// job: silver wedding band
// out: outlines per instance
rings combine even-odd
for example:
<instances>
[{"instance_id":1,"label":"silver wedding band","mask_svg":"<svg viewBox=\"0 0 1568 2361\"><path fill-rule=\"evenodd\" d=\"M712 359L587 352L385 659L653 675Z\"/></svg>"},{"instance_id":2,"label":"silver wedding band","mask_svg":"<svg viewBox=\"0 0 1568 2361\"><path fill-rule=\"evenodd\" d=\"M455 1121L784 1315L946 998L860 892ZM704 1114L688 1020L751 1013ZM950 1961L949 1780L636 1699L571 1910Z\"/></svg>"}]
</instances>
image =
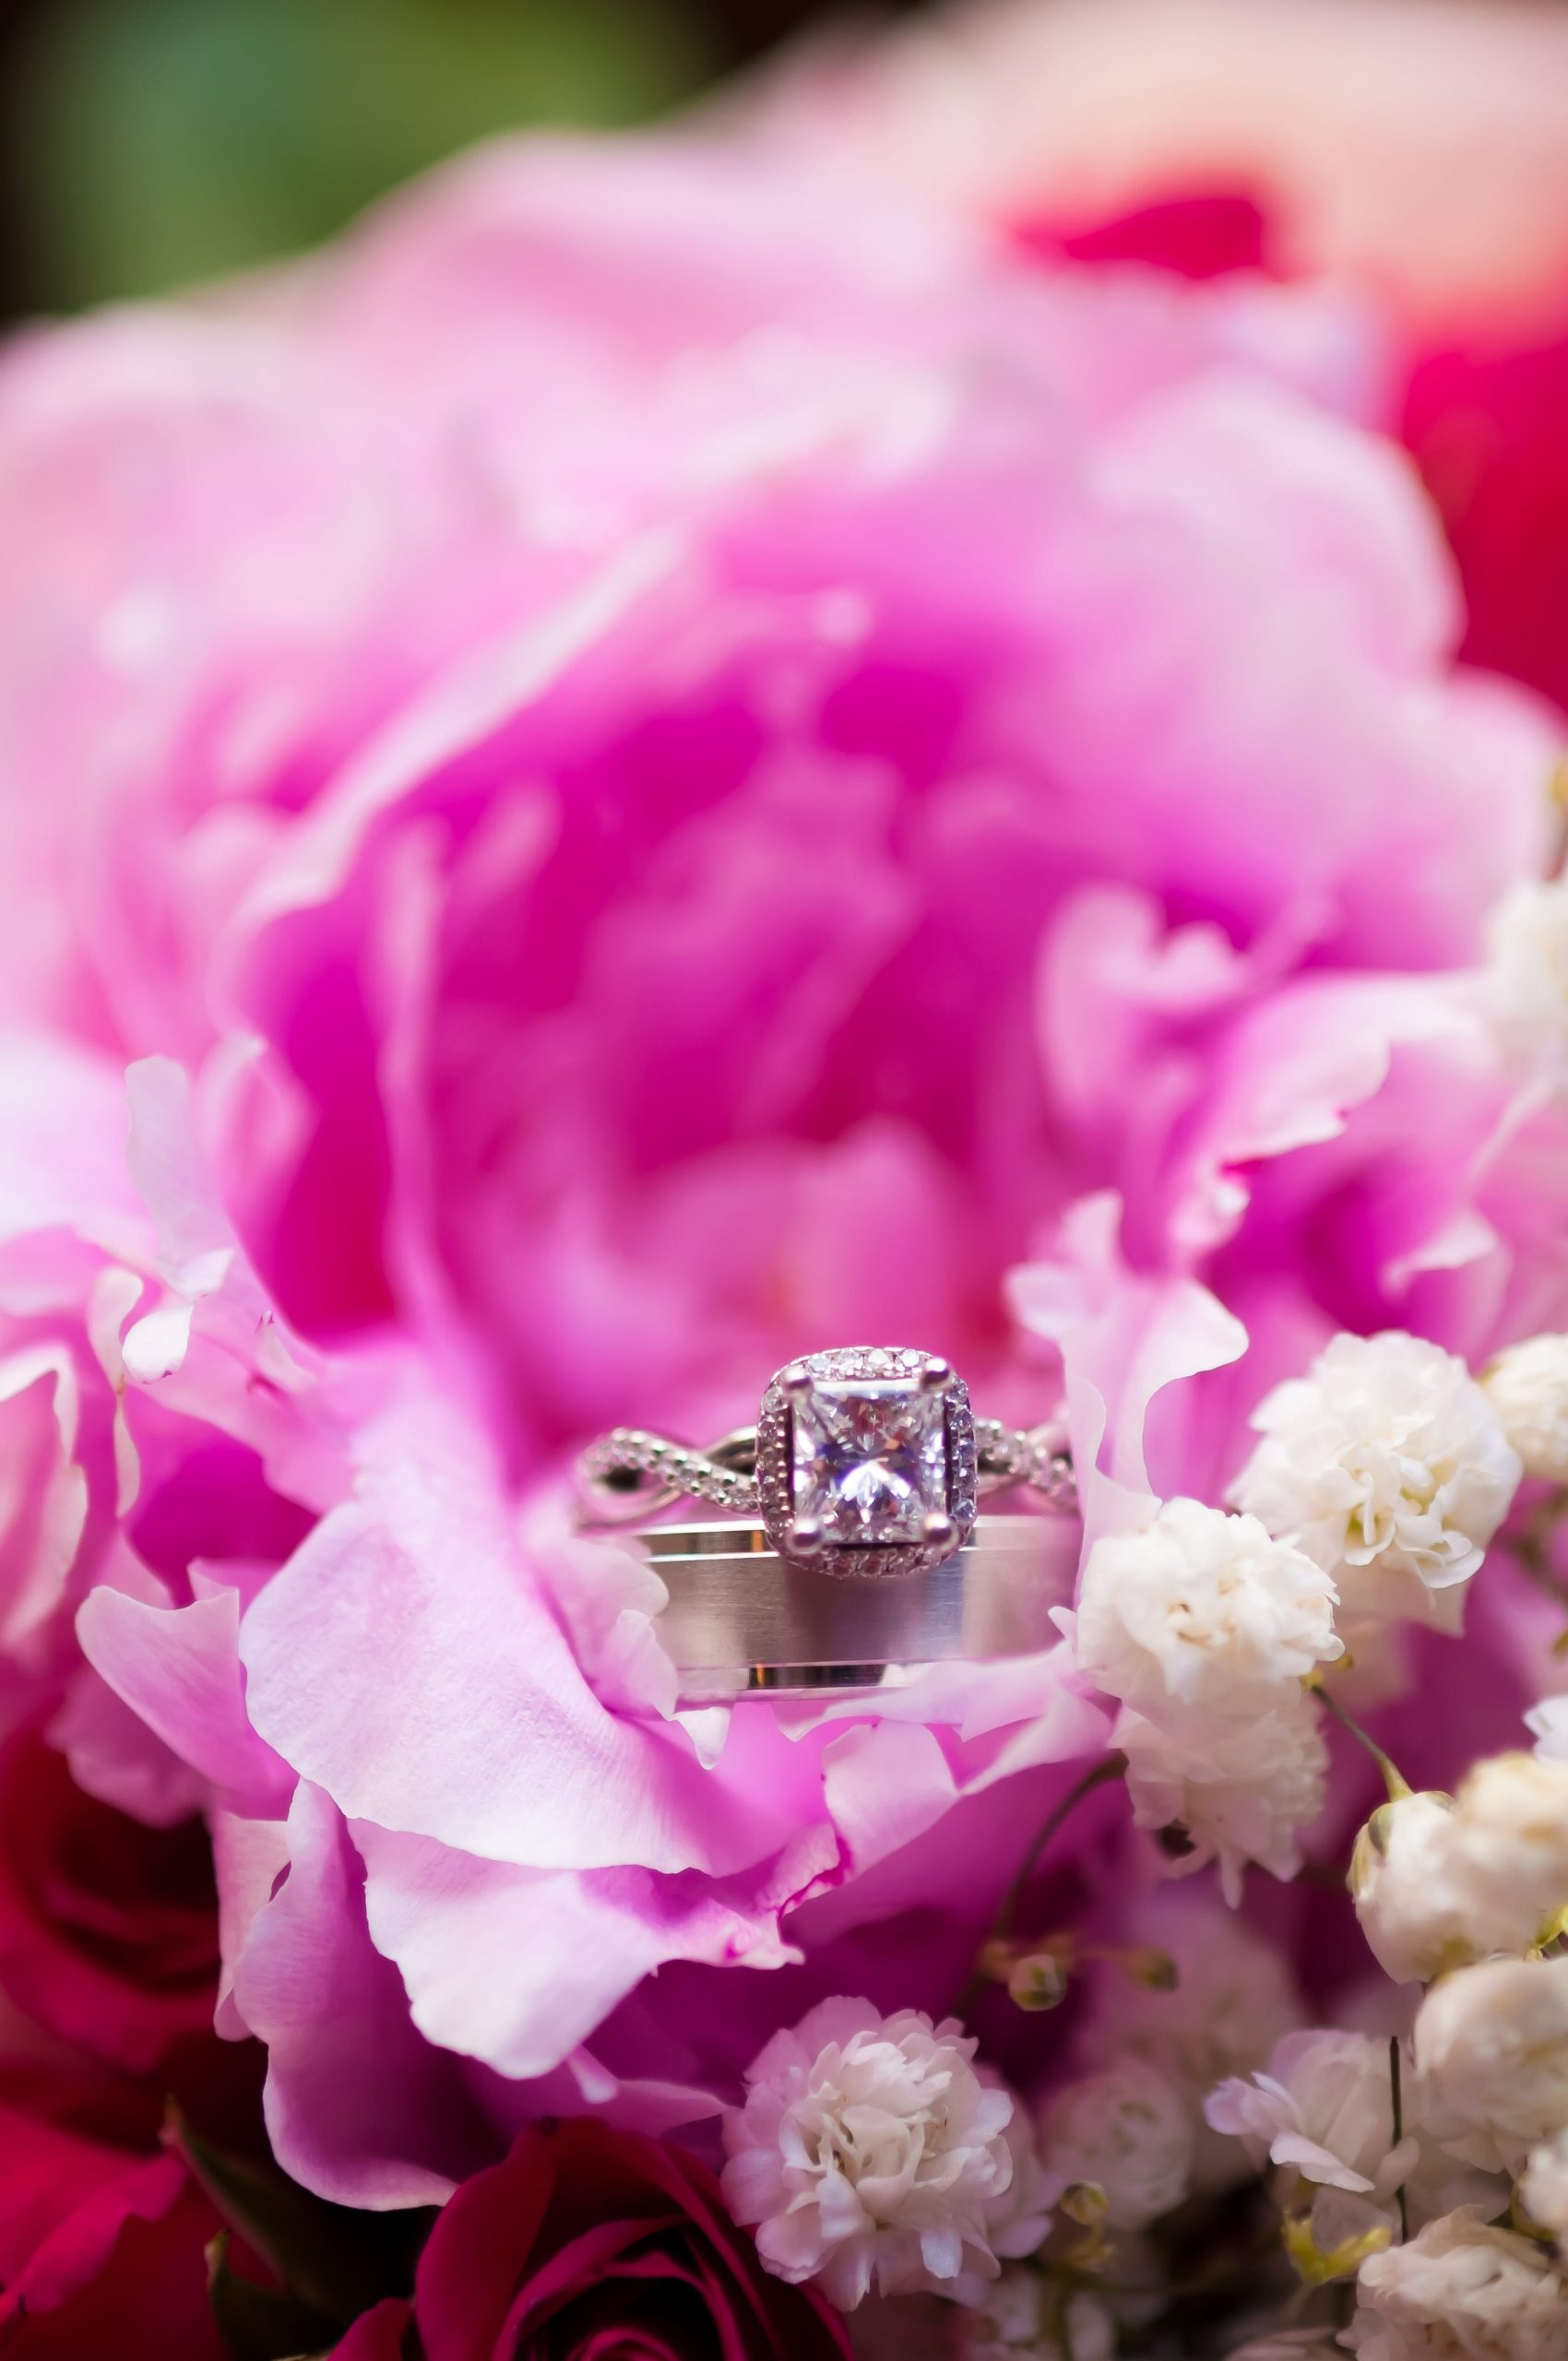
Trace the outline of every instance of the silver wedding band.
<instances>
[{"instance_id":1,"label":"silver wedding band","mask_svg":"<svg viewBox=\"0 0 1568 2361\"><path fill-rule=\"evenodd\" d=\"M899 1689L932 1667L948 1663L981 1663L1036 1654L1056 1642L1051 1609L1070 1598L1078 1549L1077 1527L1066 1520L1023 1514L979 1517L971 1539L944 1562L886 1585L833 1580L778 1555L759 1525L716 1522L657 1526L636 1536L670 1594L655 1628L679 1672L681 1703L695 1706L758 1696L823 1702L826 1693L867 1696Z\"/></svg>"}]
</instances>

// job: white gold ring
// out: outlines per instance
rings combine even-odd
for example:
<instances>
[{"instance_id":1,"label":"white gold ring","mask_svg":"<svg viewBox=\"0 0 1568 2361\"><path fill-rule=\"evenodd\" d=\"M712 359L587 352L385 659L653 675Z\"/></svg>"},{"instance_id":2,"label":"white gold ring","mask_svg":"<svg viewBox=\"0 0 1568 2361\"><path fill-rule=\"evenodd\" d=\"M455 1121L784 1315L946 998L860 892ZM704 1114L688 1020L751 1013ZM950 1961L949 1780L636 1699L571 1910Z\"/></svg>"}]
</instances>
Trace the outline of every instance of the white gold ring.
<instances>
[{"instance_id":1,"label":"white gold ring","mask_svg":"<svg viewBox=\"0 0 1568 2361\"><path fill-rule=\"evenodd\" d=\"M683 1499L702 1501L756 1522L767 1549L793 1567L868 1579L905 1578L940 1569L970 1541L982 1495L1027 1486L1054 1510L1070 1513L1076 1506L1071 1463L1054 1430L1016 1430L972 1417L968 1387L944 1358L909 1348L859 1347L815 1352L777 1371L764 1395L757 1422L701 1451L643 1430L619 1428L589 1446L576 1470L582 1522L599 1526L643 1520Z\"/></svg>"},{"instance_id":2,"label":"white gold ring","mask_svg":"<svg viewBox=\"0 0 1568 2361\"><path fill-rule=\"evenodd\" d=\"M1057 1641L1050 1611L1069 1599L1079 1543L1068 1521L1020 1515L980 1515L970 1538L944 1561L888 1587L866 1583L824 1581L817 1567L797 1565L770 1549L765 1529L753 1522L656 1526L638 1536L669 1594L656 1624L661 1643L677 1667L681 1703L698 1706L755 1696L823 1703L826 1695L869 1695L899 1688L932 1667L950 1662L979 1663L1035 1654Z\"/></svg>"}]
</instances>

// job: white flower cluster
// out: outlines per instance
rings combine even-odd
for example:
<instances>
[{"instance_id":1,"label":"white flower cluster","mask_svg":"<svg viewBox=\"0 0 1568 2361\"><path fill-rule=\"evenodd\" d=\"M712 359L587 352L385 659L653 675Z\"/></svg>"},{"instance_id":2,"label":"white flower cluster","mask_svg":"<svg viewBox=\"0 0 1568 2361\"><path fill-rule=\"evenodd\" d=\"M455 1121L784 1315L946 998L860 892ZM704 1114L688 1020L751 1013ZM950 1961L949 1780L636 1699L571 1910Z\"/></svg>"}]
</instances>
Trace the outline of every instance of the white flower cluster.
<instances>
[{"instance_id":1,"label":"white flower cluster","mask_svg":"<svg viewBox=\"0 0 1568 2361\"><path fill-rule=\"evenodd\" d=\"M1521 2196L1529 2217L1568 2251L1568 2126L1532 2151L1521 2185Z\"/></svg>"},{"instance_id":2,"label":"white flower cluster","mask_svg":"<svg viewBox=\"0 0 1568 2361\"><path fill-rule=\"evenodd\" d=\"M1190 2188L1196 2128L1193 2112L1182 2091L1158 2067L1137 2058L1126 2058L1064 2086L1048 2105L1041 2120L1041 2146L1054 2186L1087 2186L1103 2193L1106 2224L1112 2231L1139 2230L1180 2204Z\"/></svg>"},{"instance_id":3,"label":"white flower cluster","mask_svg":"<svg viewBox=\"0 0 1568 2361\"><path fill-rule=\"evenodd\" d=\"M1249 1859L1288 1877L1299 1864L1296 1832L1320 1809L1326 1758L1313 1703L1301 1689L1301 1678L1342 1652L1334 1630L1335 1585L1328 1574L1297 1546L1272 1537L1259 1521L1179 1498L1161 1504L1145 1530L1099 1539L1086 1565L1073 1631L1077 1662L1103 1691L1123 1702L1114 1740L1127 1757L1129 1794L1140 1826L1182 1829L1187 1849L1176 1866L1194 1869L1218 1858L1228 1899L1235 1901Z\"/></svg>"},{"instance_id":4,"label":"white flower cluster","mask_svg":"<svg viewBox=\"0 0 1568 2361\"><path fill-rule=\"evenodd\" d=\"M1115 2321L1109 2308L1086 2290L1074 2293L1064 2300L1034 2272L1016 2267L1008 2269L986 2291L979 2306L963 2319L956 2338L956 2361L1111 2361L1116 2349ZM898 2361L909 2361L906 2351Z\"/></svg>"},{"instance_id":5,"label":"white flower cluster","mask_svg":"<svg viewBox=\"0 0 1568 2361\"><path fill-rule=\"evenodd\" d=\"M1444 1977L1429 1991L1416 2018L1416 2063L1430 2094L1433 2119L1449 2152L1473 2165L1515 2173L1523 2168L1532 2151L1568 2129L1568 1957L1491 1960Z\"/></svg>"},{"instance_id":6,"label":"white flower cluster","mask_svg":"<svg viewBox=\"0 0 1568 2361\"><path fill-rule=\"evenodd\" d=\"M1110 2361L1124 2331L1144 2335L1169 2302L1171 2231L1253 2172L1281 2207L1284 2244L1309 2284L1355 2283L1354 2319L1324 2300L1281 2313L1270 2294L1237 2308L1232 2361L1324 2361L1348 2349L1368 2361L1568 2361L1568 1697L1555 1696L1527 1716L1538 1747L1477 1762L1452 1794L1410 1792L1372 1743L1391 1791L1355 1840L1348 1883L1370 1952L1395 1984L1425 1987L1413 2017L1387 1993L1353 1997L1346 2026L1305 2028L1278 1950L1203 1892L1150 1884L1144 1900L1044 1943L1064 1987L1095 1970L1063 2062L1046 2051L1047 2094L1026 2107L977 2057L959 2023L836 1998L767 2042L726 2126L725 2197L769 2269L852 2312L870 2296L910 2300L856 2321L857 2351L941 2354L948 2361ZM1327 1772L1317 1676L1375 1641L1397 1655L1402 1621L1457 1632L1465 1593L1523 1481L1568 1486L1568 1336L1538 1336L1501 1354L1479 1379L1435 1344L1395 1333L1334 1339L1303 1378L1276 1388L1254 1415L1259 1440L1223 1511L1184 1497L1151 1503L1143 1527L1096 1542L1065 1629L1080 1670L1112 1699L1134 1815L1178 1871L1216 1862L1225 1900L1237 1904L1248 1863L1292 1876L1302 1828L1321 1814ZM998 1940L979 1957L1002 1982L1020 1946Z\"/></svg>"},{"instance_id":7,"label":"white flower cluster","mask_svg":"<svg viewBox=\"0 0 1568 2361\"><path fill-rule=\"evenodd\" d=\"M754 2227L760 2258L780 2278L810 2284L844 2311L854 2310L867 2296L940 2295L971 2308L954 2346L969 2361L988 2361L998 2351L1049 2355L1060 2327L1060 2300L1043 2309L1040 2274L1011 2267L1038 2253L1064 2199L1073 2237L1090 2220L1116 2236L1120 2279L1136 2275L1137 2233L1183 2202L1193 2187L1195 2147L1204 2131L1198 2061L1256 2051L1261 2020L1245 2005L1234 2011L1198 1986L1185 2003L1184 2024L1164 2066L1130 2047L1060 2084L1040 2105L1037 2120L974 2056L976 2044L952 2021L937 2024L913 2010L885 2018L866 2000L832 1999L770 2040L749 2069L744 2104L725 2123L724 2196L737 2220ZM1069 2320L1074 2361L1113 2350L1113 2312L1086 2296ZM1203 1909L1189 1914L1194 1940L1232 1936L1227 1914ZM1240 1975L1262 1949L1244 1940L1237 1956ZM1267 2004L1270 2023L1291 2004L1281 1991Z\"/></svg>"},{"instance_id":8,"label":"white flower cluster","mask_svg":"<svg viewBox=\"0 0 1568 2361\"><path fill-rule=\"evenodd\" d=\"M1443 2142L1441 2118L1408 2041L1398 2042L1396 2069L1390 2040L1343 2028L1320 2028L1290 2035L1277 2046L1264 2072L1222 2083L1211 2094L1206 2109L1210 2125L1239 2139L1255 2166L1270 2166L1284 2178L1287 2206L1299 2210L1298 2182L1311 2194L1307 2216L1313 2246L1324 2255L1347 2242L1374 2250L1408 2225L1419 2226L1471 2200L1505 2210L1509 2193L1505 2179L1465 2165Z\"/></svg>"},{"instance_id":9,"label":"white flower cluster","mask_svg":"<svg viewBox=\"0 0 1568 2361\"><path fill-rule=\"evenodd\" d=\"M1482 1373L1480 1382L1527 1477L1559 1486L1568 1485L1568 1335L1551 1334L1531 1337L1503 1351Z\"/></svg>"},{"instance_id":10,"label":"white flower cluster","mask_svg":"<svg viewBox=\"0 0 1568 2361\"><path fill-rule=\"evenodd\" d=\"M1262 1438L1232 1488L1231 1499L1276 1535L1290 1538L1336 1579L1340 1597L1340 1630L1404 1617L1458 1631L1465 1591L1512 1501L1522 1474L1520 1453L1509 1441L1499 1409L1459 1358L1412 1335L1388 1332L1370 1337L1338 1335L1320 1354L1307 1375L1278 1386L1259 1405L1252 1423Z\"/></svg>"},{"instance_id":11,"label":"white flower cluster","mask_svg":"<svg viewBox=\"0 0 1568 2361\"><path fill-rule=\"evenodd\" d=\"M1486 1759L1472 1769L1453 1798L1429 1793L1408 1796L1382 1807L1360 1834L1352 1861L1351 1889L1364 1934L1382 1968L1396 1982L1425 1981L1500 1952L1525 1952L1545 1938L1568 1904L1568 1762L1547 1761L1520 1752Z\"/></svg>"},{"instance_id":12,"label":"white flower cluster","mask_svg":"<svg viewBox=\"0 0 1568 2361\"><path fill-rule=\"evenodd\" d=\"M766 2044L748 2072L745 2104L726 2120L725 2199L737 2220L754 2227L759 2255L774 2273L793 2283L811 2281L840 2309L853 2309L874 2285L883 2296L931 2290L973 2302L1000 2271L1000 2259L1033 2253L1050 2227L1049 2192L1026 2122L1010 2092L973 2066L976 2043L959 2026L909 2009L885 2019L867 2001L839 1998L825 2001Z\"/></svg>"},{"instance_id":13,"label":"white flower cluster","mask_svg":"<svg viewBox=\"0 0 1568 2361\"><path fill-rule=\"evenodd\" d=\"M1499 2177L1477 2203L1455 2201L1455 2190L1411 2213L1418 2234L1362 2260L1358 2276L1358 2308L1347 2341L1364 2361L1417 2361L1417 2356L1497 2355L1497 2361L1568 2361L1568 1957L1496 1958L1445 1975L1429 1989L1416 2018L1406 2112L1420 2153L1405 2184L1410 2193L1443 2157ZM1509 2226L1511 2177L1519 2177L1513 2218L1542 2234L1526 2237ZM1471 1781L1484 1788L1490 1766L1482 1764Z\"/></svg>"},{"instance_id":14,"label":"white flower cluster","mask_svg":"<svg viewBox=\"0 0 1568 2361\"><path fill-rule=\"evenodd\" d=\"M1290 2167L1312 2184L1365 2197L1374 2207L1387 2207L1420 2162L1420 2142L1403 2126L1396 2131L1389 2045L1363 2034L1330 2029L1292 2032L1277 2046L1265 2072L1224 2082L1210 2095L1206 2111L1210 2127L1242 2140L1253 2163Z\"/></svg>"},{"instance_id":15,"label":"white flower cluster","mask_svg":"<svg viewBox=\"0 0 1568 2361\"><path fill-rule=\"evenodd\" d=\"M1342 2343L1369 2361L1568 2361L1568 1706L1557 1699L1532 1714L1543 1750L1501 1754L1475 1763L1454 1796L1404 1792L1377 1809L1355 1845L1350 1882L1364 1933L1380 1964L1395 1981L1427 1986L1408 2039L1333 2027L1286 2033L1263 2070L1220 2080L1206 2102L1209 2126L1239 2142L1254 2167L1270 2172L1296 2256L1308 2275L1356 2280L1356 2310ZM1331 2350L1318 2330L1305 2328L1243 2344L1231 2361L1275 2361Z\"/></svg>"},{"instance_id":16,"label":"white flower cluster","mask_svg":"<svg viewBox=\"0 0 1568 2361\"><path fill-rule=\"evenodd\" d=\"M1204 2122L1204 2099L1218 2075L1262 2062L1281 2033L1297 2020L1299 2004L1277 1952L1201 1892L1160 1887L1123 1928L1131 1942L1092 1979L1074 2040L1074 2070L1044 2099L1038 2118L1039 2149L1051 2194L1070 2215L1075 2190L1084 2202L1075 2218L1102 2225L1114 2253L1116 2295L1093 2306L1074 2296L1068 2318L1073 2361L1110 2352L1118 2319L1134 2325L1158 2303L1159 2267L1142 2233L1196 2194L1218 2191L1246 2174L1234 2142L1218 2138ZM1039 2275L1005 2276L983 2299L983 2319L992 2324L986 2342L978 2320L959 2345L965 2361L991 2361L993 2354L1021 2349L1039 2357L1059 2353L1060 2287L1041 2319ZM1169 1964L1169 1974L1153 1980L1126 1973L1125 1961L1153 1955ZM1004 2316L1020 2325L1011 2343L996 2325Z\"/></svg>"},{"instance_id":17,"label":"white flower cluster","mask_svg":"<svg viewBox=\"0 0 1568 2361\"><path fill-rule=\"evenodd\" d=\"M1568 2280L1538 2245L1486 2220L1479 2208L1460 2208L1430 2223L1408 2242L1390 2246L1363 2263L1358 2278L1358 2308L1345 2340L1362 2361L1470 2361L1470 2356L1495 2356L1495 2361L1561 2361L1568 2353Z\"/></svg>"},{"instance_id":18,"label":"white flower cluster","mask_svg":"<svg viewBox=\"0 0 1568 2361\"><path fill-rule=\"evenodd\" d=\"M1568 1084L1568 869L1550 881L1520 881L1502 898L1492 914L1489 930L1489 962L1481 983L1484 1011L1508 1060L1522 1075L1555 1085Z\"/></svg>"},{"instance_id":19,"label":"white flower cluster","mask_svg":"<svg viewBox=\"0 0 1568 2361\"><path fill-rule=\"evenodd\" d=\"M1537 1739L1536 1751L1538 1758L1550 1762L1568 1762L1568 1695L1560 1694L1544 1699L1525 1716L1526 1724Z\"/></svg>"},{"instance_id":20,"label":"white flower cluster","mask_svg":"<svg viewBox=\"0 0 1568 2361\"><path fill-rule=\"evenodd\" d=\"M1177 1980L1174 1988L1155 1987L1111 1969L1097 1979L1075 2044L1079 2064L1094 2073L1136 2058L1158 2070L1180 2096L1193 2132L1192 2188L1218 2192L1245 2177L1247 2165L1234 2141L1211 2130L1205 2118L1205 2101L1217 2083L1265 2065L1277 2044L1302 2023L1302 2005L1280 1952L1197 1886L1160 1886L1128 1925L1131 1938L1169 1958Z\"/></svg>"},{"instance_id":21,"label":"white flower cluster","mask_svg":"<svg viewBox=\"0 0 1568 2361\"><path fill-rule=\"evenodd\" d=\"M1261 2076L1220 2085L1209 2102L1210 2123L1241 2138L1253 2155L1365 2208L1376 2234L1343 2249L1356 2269L1357 2308L1346 2342L1365 2361L1429 2361L1479 2355L1492 2361L1568 2361L1568 1957L1555 1948L1568 1918L1568 1762L1513 1752L1477 1762L1454 1796L1408 1794L1379 1809L1357 1844L1351 1882L1363 1928L1381 1964L1397 1981L1427 1984L1396 2086L1386 2044L1348 2033L1289 2035ZM1320 2232L1321 2195L1312 2208L1313 2239L1321 2254L1357 2222L1342 2213Z\"/></svg>"}]
</instances>

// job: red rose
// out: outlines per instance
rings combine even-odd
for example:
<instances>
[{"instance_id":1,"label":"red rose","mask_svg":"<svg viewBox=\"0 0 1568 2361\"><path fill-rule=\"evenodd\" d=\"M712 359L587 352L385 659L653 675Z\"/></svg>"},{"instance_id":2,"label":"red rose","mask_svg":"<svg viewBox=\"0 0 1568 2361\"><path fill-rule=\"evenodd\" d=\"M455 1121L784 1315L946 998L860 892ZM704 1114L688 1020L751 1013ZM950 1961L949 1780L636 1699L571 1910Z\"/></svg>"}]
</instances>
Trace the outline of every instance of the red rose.
<instances>
[{"instance_id":1,"label":"red rose","mask_svg":"<svg viewBox=\"0 0 1568 2361\"><path fill-rule=\"evenodd\" d=\"M750 2237L728 2218L713 2175L681 2151L583 2118L525 2130L505 2163L473 2176L451 2200L433 2231L419 2265L414 2303L385 2302L364 2315L336 2349L334 2361L402 2361L414 2326L426 2361L843 2361L850 2351L839 2319L808 2291L786 2285L762 2270Z\"/></svg>"},{"instance_id":2,"label":"red rose","mask_svg":"<svg viewBox=\"0 0 1568 2361\"><path fill-rule=\"evenodd\" d=\"M209 2302L204 2248L220 2225L218 2216L178 2155L158 2146L158 2113L139 2093L80 2078L13 2066L0 2068L0 2353L6 2361L227 2361Z\"/></svg>"},{"instance_id":3,"label":"red rose","mask_svg":"<svg viewBox=\"0 0 1568 2361\"><path fill-rule=\"evenodd\" d=\"M182 2036L211 2029L218 1963L215 1893L208 1833L197 1821L171 1830L151 1829L86 1795L72 1779L64 1758L30 1731L0 1750L0 1988L20 2011L56 2035L136 2073L149 2071Z\"/></svg>"},{"instance_id":4,"label":"red rose","mask_svg":"<svg viewBox=\"0 0 1568 2361\"><path fill-rule=\"evenodd\" d=\"M1422 360L1409 381L1401 432L1440 510L1463 578L1468 614L1463 655L1477 664L1503 670L1568 704L1568 449L1562 429L1568 411L1568 322L1555 337L1513 342L1479 338Z\"/></svg>"}]
</instances>

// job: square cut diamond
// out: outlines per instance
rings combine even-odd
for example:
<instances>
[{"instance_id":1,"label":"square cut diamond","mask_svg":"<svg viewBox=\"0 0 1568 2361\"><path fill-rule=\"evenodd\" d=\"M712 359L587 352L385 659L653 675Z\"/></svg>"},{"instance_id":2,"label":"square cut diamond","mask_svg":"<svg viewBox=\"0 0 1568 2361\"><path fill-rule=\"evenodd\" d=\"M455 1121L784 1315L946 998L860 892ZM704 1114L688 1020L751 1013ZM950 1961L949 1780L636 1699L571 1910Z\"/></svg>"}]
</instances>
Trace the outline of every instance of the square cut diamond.
<instances>
[{"instance_id":1,"label":"square cut diamond","mask_svg":"<svg viewBox=\"0 0 1568 2361\"><path fill-rule=\"evenodd\" d=\"M833 1546L920 1544L926 1515L948 1511L948 1459L945 1407L942 1394L923 1392L905 1379L830 1380L818 1377L809 1396L792 1406L791 1477L794 1517L819 1521L825 1539Z\"/></svg>"}]
</instances>

